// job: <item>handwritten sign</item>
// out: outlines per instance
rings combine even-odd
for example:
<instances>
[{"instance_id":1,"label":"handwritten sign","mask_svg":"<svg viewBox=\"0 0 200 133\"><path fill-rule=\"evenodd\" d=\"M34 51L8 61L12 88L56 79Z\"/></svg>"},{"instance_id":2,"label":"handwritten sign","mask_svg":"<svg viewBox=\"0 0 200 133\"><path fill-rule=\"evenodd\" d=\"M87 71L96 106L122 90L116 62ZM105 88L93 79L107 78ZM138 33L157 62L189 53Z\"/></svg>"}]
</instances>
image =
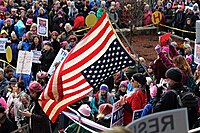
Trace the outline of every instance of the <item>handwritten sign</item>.
<instances>
[{"instance_id":1,"label":"handwritten sign","mask_svg":"<svg viewBox=\"0 0 200 133\"><path fill-rule=\"evenodd\" d=\"M8 40L8 38L0 38L0 53L6 53L6 48L5 47L6 43Z\"/></svg>"},{"instance_id":2,"label":"handwritten sign","mask_svg":"<svg viewBox=\"0 0 200 133\"><path fill-rule=\"evenodd\" d=\"M32 64L33 54L32 52L24 51L20 50L18 54L17 66L16 73L30 74L31 72Z\"/></svg>"},{"instance_id":3,"label":"handwritten sign","mask_svg":"<svg viewBox=\"0 0 200 133\"><path fill-rule=\"evenodd\" d=\"M67 56L68 52L65 50L61 48L58 53L51 66L48 71L48 74L52 75L55 70L55 67L56 63L62 62L61 61Z\"/></svg>"},{"instance_id":4,"label":"handwritten sign","mask_svg":"<svg viewBox=\"0 0 200 133\"><path fill-rule=\"evenodd\" d=\"M32 62L34 63L38 63L41 64L41 61L39 59L41 55L41 51L34 50L30 51L33 53L33 58Z\"/></svg>"},{"instance_id":5,"label":"handwritten sign","mask_svg":"<svg viewBox=\"0 0 200 133\"><path fill-rule=\"evenodd\" d=\"M37 17L37 34L41 36L45 36L48 37L48 19L44 19L44 18Z\"/></svg>"},{"instance_id":6,"label":"handwritten sign","mask_svg":"<svg viewBox=\"0 0 200 133\"><path fill-rule=\"evenodd\" d=\"M124 109L122 105L121 106L119 101L117 101L117 102L113 104L112 115L110 127L117 126L122 126L123 125L124 115Z\"/></svg>"}]
</instances>

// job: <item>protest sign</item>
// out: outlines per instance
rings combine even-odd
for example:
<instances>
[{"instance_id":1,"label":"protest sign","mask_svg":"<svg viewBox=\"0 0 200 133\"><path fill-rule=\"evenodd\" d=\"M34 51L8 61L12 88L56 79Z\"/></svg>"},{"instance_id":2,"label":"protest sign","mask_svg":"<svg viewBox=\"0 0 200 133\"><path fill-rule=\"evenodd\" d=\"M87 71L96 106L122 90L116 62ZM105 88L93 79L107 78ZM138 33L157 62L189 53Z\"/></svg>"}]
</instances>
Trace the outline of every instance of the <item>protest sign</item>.
<instances>
[{"instance_id":1,"label":"protest sign","mask_svg":"<svg viewBox=\"0 0 200 133\"><path fill-rule=\"evenodd\" d=\"M133 132L136 133L154 133L152 132L159 133L187 133L188 131L188 121L187 110L186 108L183 108L179 109L172 110L166 111L164 111L145 116L141 118L134 121L125 127L128 128Z\"/></svg>"},{"instance_id":2,"label":"protest sign","mask_svg":"<svg viewBox=\"0 0 200 133\"><path fill-rule=\"evenodd\" d=\"M61 48L58 53L51 66L48 71L48 74L52 75L55 70L55 67L56 63L62 62L61 61L67 56L68 52L65 50Z\"/></svg>"},{"instance_id":3,"label":"protest sign","mask_svg":"<svg viewBox=\"0 0 200 133\"><path fill-rule=\"evenodd\" d=\"M31 72L32 65L33 53L31 52L26 51L22 51L20 50L18 54L18 58L17 63L16 73L30 74Z\"/></svg>"},{"instance_id":4,"label":"protest sign","mask_svg":"<svg viewBox=\"0 0 200 133\"><path fill-rule=\"evenodd\" d=\"M143 110L144 109L139 109L141 110L136 110L133 112L133 116L132 121L133 121L140 118L142 114Z\"/></svg>"},{"instance_id":5,"label":"protest sign","mask_svg":"<svg viewBox=\"0 0 200 133\"><path fill-rule=\"evenodd\" d=\"M121 106L119 101L117 101L117 102L113 104L112 115L110 127L117 126L122 126L123 125L124 115L124 109L122 105Z\"/></svg>"},{"instance_id":6,"label":"protest sign","mask_svg":"<svg viewBox=\"0 0 200 133\"><path fill-rule=\"evenodd\" d=\"M41 61L39 59L41 55L41 51L33 50L30 51L33 53L33 57L32 61L33 63L37 63L41 64Z\"/></svg>"},{"instance_id":7,"label":"protest sign","mask_svg":"<svg viewBox=\"0 0 200 133\"><path fill-rule=\"evenodd\" d=\"M8 40L8 38L0 38L0 53L6 53L6 48L5 47L6 43Z\"/></svg>"},{"instance_id":8,"label":"protest sign","mask_svg":"<svg viewBox=\"0 0 200 133\"><path fill-rule=\"evenodd\" d=\"M194 61L197 65L198 64L200 63L200 44L196 44L195 42L194 56Z\"/></svg>"},{"instance_id":9,"label":"protest sign","mask_svg":"<svg viewBox=\"0 0 200 133\"><path fill-rule=\"evenodd\" d=\"M45 36L48 37L48 19L44 19L44 18L37 17L37 34L41 36Z\"/></svg>"}]
</instances>

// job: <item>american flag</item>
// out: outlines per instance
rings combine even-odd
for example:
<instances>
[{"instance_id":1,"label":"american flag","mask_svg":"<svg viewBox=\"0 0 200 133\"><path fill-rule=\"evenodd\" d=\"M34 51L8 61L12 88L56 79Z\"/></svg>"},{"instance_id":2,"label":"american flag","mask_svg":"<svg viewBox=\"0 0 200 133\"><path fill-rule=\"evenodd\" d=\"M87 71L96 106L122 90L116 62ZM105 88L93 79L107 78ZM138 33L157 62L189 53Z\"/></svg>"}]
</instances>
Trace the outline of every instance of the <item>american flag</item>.
<instances>
[{"instance_id":1,"label":"american flag","mask_svg":"<svg viewBox=\"0 0 200 133\"><path fill-rule=\"evenodd\" d=\"M40 105L51 121L54 122L61 111L71 104L81 99L88 94L94 89L92 88L98 88L104 81L115 73L119 71L128 66L134 65L134 62L127 51L126 51L119 38L115 32L112 26L106 13L105 12L95 25L87 34L74 48L68 55L61 63L58 67L48 83L39 100Z\"/></svg>"}]
</instances>

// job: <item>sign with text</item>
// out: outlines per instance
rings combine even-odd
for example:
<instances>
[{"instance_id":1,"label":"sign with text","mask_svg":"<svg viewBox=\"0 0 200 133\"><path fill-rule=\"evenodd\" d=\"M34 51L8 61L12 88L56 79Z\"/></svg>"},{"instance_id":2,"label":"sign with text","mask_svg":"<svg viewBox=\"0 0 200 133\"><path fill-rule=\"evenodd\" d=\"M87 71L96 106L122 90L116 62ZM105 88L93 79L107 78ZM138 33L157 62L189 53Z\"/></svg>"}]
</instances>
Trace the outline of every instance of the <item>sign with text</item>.
<instances>
[{"instance_id":1,"label":"sign with text","mask_svg":"<svg viewBox=\"0 0 200 133\"><path fill-rule=\"evenodd\" d=\"M44 18L37 17L37 34L41 36L45 36L48 37L48 19L44 19Z\"/></svg>"},{"instance_id":2,"label":"sign with text","mask_svg":"<svg viewBox=\"0 0 200 133\"><path fill-rule=\"evenodd\" d=\"M41 64L41 61L39 59L41 55L41 51L33 50L30 51L33 53L33 57L32 61L33 63L37 63Z\"/></svg>"},{"instance_id":3,"label":"sign with text","mask_svg":"<svg viewBox=\"0 0 200 133\"><path fill-rule=\"evenodd\" d=\"M32 65L33 53L31 52L26 51L22 51L20 50L18 54L18 58L17 63L16 73L30 74L31 72Z\"/></svg>"},{"instance_id":4,"label":"sign with text","mask_svg":"<svg viewBox=\"0 0 200 133\"><path fill-rule=\"evenodd\" d=\"M6 53L6 47L5 49L6 43L8 40L8 38L0 38L0 53Z\"/></svg>"},{"instance_id":5,"label":"sign with text","mask_svg":"<svg viewBox=\"0 0 200 133\"><path fill-rule=\"evenodd\" d=\"M158 113L151 114L136 120L125 127L128 128L133 132L138 133L154 133L152 132L159 133L187 133L189 128L188 127L188 121L187 110L186 108L182 108L180 109L171 110L167 111L163 111Z\"/></svg>"},{"instance_id":6,"label":"sign with text","mask_svg":"<svg viewBox=\"0 0 200 133\"><path fill-rule=\"evenodd\" d=\"M68 52L65 50L61 48L58 53L51 66L48 71L48 74L52 75L55 70L56 67L55 67L57 63L59 63L67 56Z\"/></svg>"},{"instance_id":7,"label":"sign with text","mask_svg":"<svg viewBox=\"0 0 200 133\"><path fill-rule=\"evenodd\" d=\"M120 105L120 101L117 101L117 102L113 104L112 115L110 127L118 126L122 126L123 125L124 115L124 109L122 105Z\"/></svg>"},{"instance_id":8,"label":"sign with text","mask_svg":"<svg viewBox=\"0 0 200 133\"><path fill-rule=\"evenodd\" d=\"M143 110L144 109L139 109L141 110L135 110L133 113L133 117L132 121L133 121L140 118L142 114Z\"/></svg>"},{"instance_id":9,"label":"sign with text","mask_svg":"<svg viewBox=\"0 0 200 133\"><path fill-rule=\"evenodd\" d=\"M200 44L196 44L195 42L194 56L194 61L197 65L198 64L200 63Z\"/></svg>"}]
</instances>

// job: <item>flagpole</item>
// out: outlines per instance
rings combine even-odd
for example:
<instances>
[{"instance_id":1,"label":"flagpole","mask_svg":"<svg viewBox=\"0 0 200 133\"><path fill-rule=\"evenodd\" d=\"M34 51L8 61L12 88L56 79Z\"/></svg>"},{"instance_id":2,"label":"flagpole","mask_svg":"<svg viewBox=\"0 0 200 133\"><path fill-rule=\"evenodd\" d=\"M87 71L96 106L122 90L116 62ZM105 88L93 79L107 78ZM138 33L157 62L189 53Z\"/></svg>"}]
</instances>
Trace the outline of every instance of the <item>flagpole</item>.
<instances>
[{"instance_id":1,"label":"flagpole","mask_svg":"<svg viewBox=\"0 0 200 133\"><path fill-rule=\"evenodd\" d=\"M138 59L138 61L148 75L153 81L153 78L146 69L144 65L143 65L139 59L138 53L137 55L136 53L133 49L133 47L131 47L131 46L127 39L124 35L119 27L115 21L113 21L114 24L122 36L125 41L128 45L131 50L134 54L134 56L135 54ZM110 13L107 11L106 11L109 16L109 19L113 19L111 18L110 17ZM131 26L131 28L132 28L132 27ZM114 28L113 27L113 29L114 29Z\"/></svg>"}]
</instances>

